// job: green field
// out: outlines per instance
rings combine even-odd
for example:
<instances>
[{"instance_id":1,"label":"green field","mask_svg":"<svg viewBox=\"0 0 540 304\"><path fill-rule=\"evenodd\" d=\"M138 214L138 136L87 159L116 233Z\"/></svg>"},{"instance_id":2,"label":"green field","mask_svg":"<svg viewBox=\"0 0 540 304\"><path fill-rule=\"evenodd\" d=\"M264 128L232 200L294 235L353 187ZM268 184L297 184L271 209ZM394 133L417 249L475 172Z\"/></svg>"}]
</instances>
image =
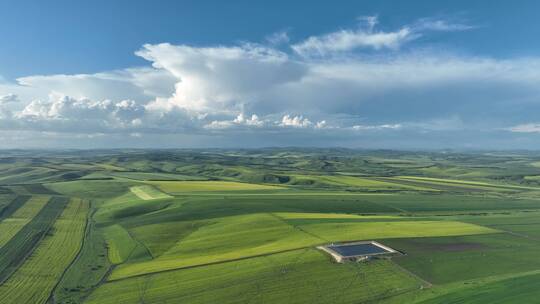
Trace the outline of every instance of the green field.
<instances>
[{"instance_id":1,"label":"green field","mask_svg":"<svg viewBox=\"0 0 540 304\"><path fill-rule=\"evenodd\" d=\"M155 186L165 192L170 193L200 192L211 191L238 191L253 190L251 191L260 190L271 190L282 189L282 187L277 186L243 183L223 181L148 181L147 183Z\"/></svg>"},{"instance_id":2,"label":"green field","mask_svg":"<svg viewBox=\"0 0 540 304\"><path fill-rule=\"evenodd\" d=\"M135 186L130 188L130 191L135 194L138 198L145 200L162 199L171 198L173 197L162 192L151 186Z\"/></svg>"},{"instance_id":3,"label":"green field","mask_svg":"<svg viewBox=\"0 0 540 304\"><path fill-rule=\"evenodd\" d=\"M0 282L4 282L9 279L12 274L17 270L19 266L25 262L28 257L36 248L44 237L49 233L57 218L66 206L68 199L63 197L53 197L47 200L46 205L31 209L39 209L39 211L29 219L29 221L25 224L4 243L0 249ZM26 203L32 203L30 201Z\"/></svg>"},{"instance_id":4,"label":"green field","mask_svg":"<svg viewBox=\"0 0 540 304\"><path fill-rule=\"evenodd\" d=\"M532 152L522 154L430 152L364 151L336 149L262 149L258 150L133 150L73 152L15 151L0 159L0 302L61 304L94 303L134 304L143 303L351 303L528 303L537 298L540 280L540 172L536 166L540 157ZM316 246L332 243L375 240L398 251L395 255L376 258L361 262L338 263Z\"/></svg>"},{"instance_id":5,"label":"green field","mask_svg":"<svg viewBox=\"0 0 540 304\"><path fill-rule=\"evenodd\" d=\"M204 267L162 273L150 276L130 279L105 284L89 297L89 303L138 303L143 302L156 303L174 301L189 303L322 303L359 303L376 299L382 297L418 289L421 283L399 269L389 261L379 261L366 265L353 264L335 265L322 253L313 249L305 249L285 253Z\"/></svg>"},{"instance_id":6,"label":"green field","mask_svg":"<svg viewBox=\"0 0 540 304\"><path fill-rule=\"evenodd\" d=\"M30 257L0 288L0 297L3 303L46 303L53 289L64 272L79 251L82 240L85 227L88 210L88 203L81 201L75 200L70 202L60 216L55 222L52 228L53 232L42 240Z\"/></svg>"},{"instance_id":7,"label":"green field","mask_svg":"<svg viewBox=\"0 0 540 304\"><path fill-rule=\"evenodd\" d=\"M173 269L209 264L295 249L308 247L331 242L344 241L378 239L402 237L465 235L493 233L498 231L479 226L451 221L435 221L353 222L337 223L333 221L326 223L320 219L316 224L293 226L274 214L255 214L246 216L237 216L214 219L178 241L159 257L147 262L121 265L111 274L110 279L114 280L127 277Z\"/></svg>"}]
</instances>

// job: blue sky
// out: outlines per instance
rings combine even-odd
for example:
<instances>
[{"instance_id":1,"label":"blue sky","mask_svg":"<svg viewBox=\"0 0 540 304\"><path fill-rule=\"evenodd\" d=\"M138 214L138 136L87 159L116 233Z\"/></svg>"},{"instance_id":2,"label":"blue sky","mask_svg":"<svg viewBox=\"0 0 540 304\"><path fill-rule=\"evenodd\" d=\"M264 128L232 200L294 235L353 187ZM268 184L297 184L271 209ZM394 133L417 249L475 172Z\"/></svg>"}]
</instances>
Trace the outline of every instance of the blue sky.
<instances>
[{"instance_id":1,"label":"blue sky","mask_svg":"<svg viewBox=\"0 0 540 304\"><path fill-rule=\"evenodd\" d=\"M0 4L0 38L0 137L6 148L49 147L97 148L102 147L198 147L333 146L410 149L466 148L477 149L540 148L540 44L539 3L535 1L452 1L448 3L437 1L190 1L20 1L2 0Z\"/></svg>"}]
</instances>

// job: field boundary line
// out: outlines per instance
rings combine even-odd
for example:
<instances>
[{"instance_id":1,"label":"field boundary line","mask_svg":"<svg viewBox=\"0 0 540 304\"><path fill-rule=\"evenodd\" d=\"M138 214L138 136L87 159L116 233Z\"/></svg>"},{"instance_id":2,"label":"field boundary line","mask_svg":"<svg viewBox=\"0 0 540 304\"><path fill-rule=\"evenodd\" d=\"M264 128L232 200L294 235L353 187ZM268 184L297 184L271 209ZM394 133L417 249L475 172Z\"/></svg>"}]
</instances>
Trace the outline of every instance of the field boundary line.
<instances>
[{"instance_id":1,"label":"field boundary line","mask_svg":"<svg viewBox=\"0 0 540 304\"><path fill-rule=\"evenodd\" d=\"M505 280L540 274L540 269L535 270L506 274L496 275L480 278L465 280L453 282L446 285L452 286L448 289L450 290L444 289L433 288L433 294L423 294L426 296L419 299L422 301L422 302L428 300L454 292L481 287L487 284L503 281ZM463 283L471 283L468 285Z\"/></svg>"},{"instance_id":2,"label":"field boundary line","mask_svg":"<svg viewBox=\"0 0 540 304\"><path fill-rule=\"evenodd\" d=\"M64 278L64 277L67 272L72 266L74 264L79 260L82 253L83 246L85 245L86 240L88 232L90 228L89 222L91 213L92 211L90 202L87 202L89 206L88 205L89 209L87 213L86 218L83 239L82 237L81 244L75 257L63 271L58 280L52 289L46 303L50 303L55 304L56 300L54 296L56 290ZM80 200L84 201L83 199Z\"/></svg>"},{"instance_id":3,"label":"field boundary line","mask_svg":"<svg viewBox=\"0 0 540 304\"><path fill-rule=\"evenodd\" d=\"M286 221L286 220L274 213L267 213L270 215L274 217L285 224L301 232L316 238L327 243L331 241L329 241L317 235L307 231L303 229L299 226L297 225L293 225L287 222Z\"/></svg>"},{"instance_id":4,"label":"field boundary line","mask_svg":"<svg viewBox=\"0 0 540 304\"><path fill-rule=\"evenodd\" d=\"M368 202L379 206L385 207L396 210L400 213L403 214L410 215L414 215L414 213L413 212L390 205L383 204L379 202L370 201L366 201Z\"/></svg>"},{"instance_id":5,"label":"field boundary line","mask_svg":"<svg viewBox=\"0 0 540 304\"><path fill-rule=\"evenodd\" d=\"M151 252L145 244L140 241L136 238L134 236L129 229L126 228L122 226L122 228L126 230L127 234L129 235L131 239L143 248L152 259L154 259L154 257ZM126 259L123 263L127 262L129 261L136 250L137 248L137 246L135 246L130 252L127 258Z\"/></svg>"},{"instance_id":6,"label":"field boundary line","mask_svg":"<svg viewBox=\"0 0 540 304\"><path fill-rule=\"evenodd\" d=\"M95 285L91 286L85 293L81 298L82 303L84 303L89 296L100 286L107 282L107 280L110 275L114 269L115 269L116 265L110 262L110 261L107 256L106 258L108 262L109 266L107 270ZM90 214L89 219L91 222L91 226L95 227L96 223L93 218L98 209L92 209ZM93 233L97 233L96 229Z\"/></svg>"},{"instance_id":7,"label":"field boundary line","mask_svg":"<svg viewBox=\"0 0 540 304\"><path fill-rule=\"evenodd\" d=\"M405 268L394 261L395 260L390 259L391 262L399 269L403 272L409 275L423 283L421 286L424 288L430 288L434 286L434 284L422 278L418 275Z\"/></svg>"},{"instance_id":8,"label":"field boundary line","mask_svg":"<svg viewBox=\"0 0 540 304\"><path fill-rule=\"evenodd\" d=\"M29 201L32 196L30 195L16 195L5 207L0 210L0 222L1 222L8 218L12 215ZM18 201L22 199L22 202Z\"/></svg>"},{"instance_id":9,"label":"field boundary line","mask_svg":"<svg viewBox=\"0 0 540 304\"><path fill-rule=\"evenodd\" d=\"M540 238L535 237L522 233L515 232L510 230L502 229L495 226L492 226L496 228L495 229L508 234L519 237L524 238L535 241L540 241Z\"/></svg>"},{"instance_id":10,"label":"field boundary line","mask_svg":"<svg viewBox=\"0 0 540 304\"><path fill-rule=\"evenodd\" d=\"M175 271L180 270L190 269L220 264L239 261L244 260L255 258L264 257L277 254L295 251L310 248L313 246L306 246L302 247L284 250L254 255L237 258L200 264L186 266L182 266L177 268L167 269L159 271L145 273L113 279L107 279L107 282L116 282L134 278L163 273Z\"/></svg>"}]
</instances>

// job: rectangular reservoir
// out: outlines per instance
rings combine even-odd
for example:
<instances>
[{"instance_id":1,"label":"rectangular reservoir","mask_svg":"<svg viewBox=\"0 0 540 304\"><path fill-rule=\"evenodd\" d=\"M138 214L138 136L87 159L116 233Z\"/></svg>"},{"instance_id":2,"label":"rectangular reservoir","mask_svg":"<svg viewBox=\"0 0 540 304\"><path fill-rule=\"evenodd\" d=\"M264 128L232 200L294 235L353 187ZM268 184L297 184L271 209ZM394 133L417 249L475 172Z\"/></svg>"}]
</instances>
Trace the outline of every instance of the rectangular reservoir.
<instances>
[{"instance_id":1,"label":"rectangular reservoir","mask_svg":"<svg viewBox=\"0 0 540 304\"><path fill-rule=\"evenodd\" d=\"M362 242L358 242L341 244L334 244L318 247L322 250L328 253L335 258L337 262L342 262L348 260L361 260L366 259L373 256L398 253L397 251L391 248L374 241L366 241Z\"/></svg>"}]
</instances>

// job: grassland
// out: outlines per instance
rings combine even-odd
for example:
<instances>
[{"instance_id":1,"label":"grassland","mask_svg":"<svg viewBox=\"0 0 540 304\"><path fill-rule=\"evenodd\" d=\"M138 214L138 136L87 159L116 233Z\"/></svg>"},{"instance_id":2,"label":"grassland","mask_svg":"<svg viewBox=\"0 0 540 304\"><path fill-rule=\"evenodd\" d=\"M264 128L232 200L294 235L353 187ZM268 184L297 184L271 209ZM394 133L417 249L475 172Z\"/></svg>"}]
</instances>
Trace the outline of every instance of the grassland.
<instances>
[{"instance_id":1,"label":"grassland","mask_svg":"<svg viewBox=\"0 0 540 304\"><path fill-rule=\"evenodd\" d=\"M9 217L14 213L22 206L23 206L30 197L31 196L10 196L6 199L9 200L9 201L2 204L1 208L0 206L0 221L1 221Z\"/></svg>"},{"instance_id":2,"label":"grassland","mask_svg":"<svg viewBox=\"0 0 540 304\"><path fill-rule=\"evenodd\" d=\"M366 265L355 264L335 265L322 253L313 249L305 249L285 253L204 267L161 273L155 275L129 279L105 284L89 297L88 303L155 303L176 301L186 303L342 303L360 303L417 289L421 283L394 266L390 261L379 261Z\"/></svg>"},{"instance_id":3,"label":"grassland","mask_svg":"<svg viewBox=\"0 0 540 304\"><path fill-rule=\"evenodd\" d=\"M540 248L540 244L529 241L525 238L504 233L500 234L481 235L441 238L412 239L402 240L388 240L388 244L398 249L407 252L407 256L397 258L396 262L408 269L413 269L417 275L435 284L442 284L473 279L478 279L483 277L528 271L540 266L540 264L536 258L537 253ZM517 251L519 259L515 258Z\"/></svg>"},{"instance_id":4,"label":"grassland","mask_svg":"<svg viewBox=\"0 0 540 304\"><path fill-rule=\"evenodd\" d=\"M0 297L3 303L11 303L15 304L22 303L36 303L34 304L46 303L52 291L68 266L75 257L80 248L85 228L87 213L88 215L88 203L80 200L74 200L69 203L55 222L52 228L52 232L43 239L27 261L13 273L13 274L0 288Z\"/></svg>"},{"instance_id":5,"label":"grassland","mask_svg":"<svg viewBox=\"0 0 540 304\"><path fill-rule=\"evenodd\" d=\"M483 284L475 284L468 288L461 288L451 292L426 300L421 301L417 303L424 304L451 303L469 303L473 304L494 303L502 304L503 303L535 303L540 295L540 274L535 274L525 275L496 281Z\"/></svg>"},{"instance_id":6,"label":"grassland","mask_svg":"<svg viewBox=\"0 0 540 304\"><path fill-rule=\"evenodd\" d=\"M143 186L135 186L130 188L130 191L140 198L140 199L147 200L162 199L171 198L173 197L162 192L151 186L145 186L147 185Z\"/></svg>"},{"instance_id":7,"label":"grassland","mask_svg":"<svg viewBox=\"0 0 540 304\"><path fill-rule=\"evenodd\" d=\"M169 173L147 172L115 172L113 173L109 173L111 176L123 178L132 179L140 181L194 181L207 180L207 178L196 176L185 175Z\"/></svg>"},{"instance_id":8,"label":"grassland","mask_svg":"<svg viewBox=\"0 0 540 304\"><path fill-rule=\"evenodd\" d=\"M0 230L3 232L0 235L0 248L4 246L15 235L29 222L36 216L47 203L50 197L44 196L36 196L31 198L29 197L19 197L18 200L24 201L24 205L18 208L11 216L4 219L0 224Z\"/></svg>"},{"instance_id":9,"label":"grassland","mask_svg":"<svg viewBox=\"0 0 540 304\"><path fill-rule=\"evenodd\" d=\"M540 162L540 153L484 153L361 151L338 149L261 149L257 150L69 151L12 151L0 157L0 302L65 304L86 303L385 303L515 303L537 298L540 284L540 195L540 171L533 164ZM323 252L315 249L316 245L357 240L376 240L405 254L358 263L337 264Z\"/></svg>"},{"instance_id":10,"label":"grassland","mask_svg":"<svg viewBox=\"0 0 540 304\"><path fill-rule=\"evenodd\" d=\"M87 297L89 293L99 285L111 266L107 254L107 246L100 230L93 228L94 224L90 218L87 226L86 233L80 253L70 266L66 269L65 273L59 281L51 298L54 303L63 303L67 304L80 303Z\"/></svg>"},{"instance_id":11,"label":"grassland","mask_svg":"<svg viewBox=\"0 0 540 304\"><path fill-rule=\"evenodd\" d=\"M130 259L134 260L144 258L149 254L146 248L140 243L132 238L128 231L119 225L112 225L104 229L103 234L108 246L108 253L109 261L114 264L120 264Z\"/></svg>"},{"instance_id":12,"label":"grassland","mask_svg":"<svg viewBox=\"0 0 540 304\"><path fill-rule=\"evenodd\" d=\"M418 186L389 181L385 181L376 179L364 178L355 176L339 175L332 176L316 175L291 175L292 179L288 182L291 184L300 185L307 185L326 188L337 188L354 189L368 191L402 191L406 190L421 191L438 191L427 186Z\"/></svg>"},{"instance_id":13,"label":"grassland","mask_svg":"<svg viewBox=\"0 0 540 304\"><path fill-rule=\"evenodd\" d=\"M498 232L495 230L471 224L449 221L398 221L388 222L383 220L375 222L347 222L337 223L331 220L327 223L320 217L316 224L296 226L290 224L282 218L273 214L255 214L214 219L205 224L185 237L180 239L158 258L146 262L121 265L114 270L110 278L112 280L149 273L239 259L312 246L325 243L340 241L370 239L380 239L396 237L442 236L480 234ZM350 218L347 214L343 218ZM339 217L335 214L333 218Z\"/></svg>"},{"instance_id":14,"label":"grassland","mask_svg":"<svg viewBox=\"0 0 540 304\"><path fill-rule=\"evenodd\" d=\"M53 197L41 209L38 213L0 248L0 282L5 282L17 269L33 252L40 242L49 232L57 218L63 210L66 205L68 200L63 197Z\"/></svg>"},{"instance_id":15,"label":"grassland","mask_svg":"<svg viewBox=\"0 0 540 304\"><path fill-rule=\"evenodd\" d=\"M147 183L157 187L161 190L168 193L181 193L190 192L213 191L244 191L267 190L273 190L282 189L282 187L276 186L244 183L223 181L148 181Z\"/></svg>"}]
</instances>

